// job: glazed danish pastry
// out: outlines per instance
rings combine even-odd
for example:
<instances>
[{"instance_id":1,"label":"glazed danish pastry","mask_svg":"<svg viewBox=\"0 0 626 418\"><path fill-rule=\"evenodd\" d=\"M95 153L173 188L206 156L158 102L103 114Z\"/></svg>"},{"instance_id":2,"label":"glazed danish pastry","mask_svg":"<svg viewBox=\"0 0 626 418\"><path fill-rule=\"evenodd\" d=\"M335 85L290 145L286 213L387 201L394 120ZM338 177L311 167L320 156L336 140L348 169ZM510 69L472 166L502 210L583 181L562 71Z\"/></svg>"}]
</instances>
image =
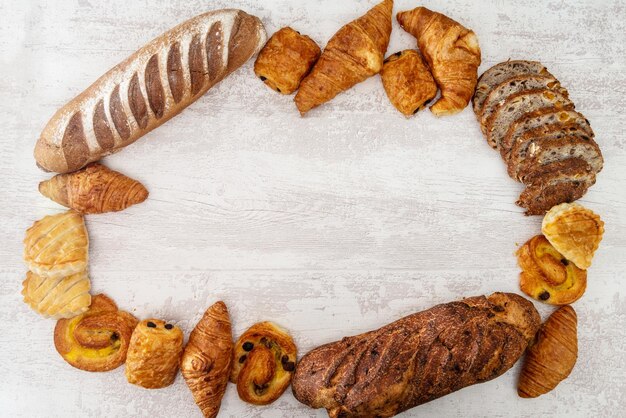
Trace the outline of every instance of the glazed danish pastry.
<instances>
[{"instance_id":1,"label":"glazed danish pastry","mask_svg":"<svg viewBox=\"0 0 626 418\"><path fill-rule=\"evenodd\" d=\"M235 345L233 363L233 367L230 378L231 382L236 383L239 396L242 400L253 404L264 405L271 403L280 397L289 385L295 368L297 353L296 347L290 335L282 328L270 322L262 322L254 325L242 334Z\"/></svg>"},{"instance_id":2,"label":"glazed danish pastry","mask_svg":"<svg viewBox=\"0 0 626 418\"><path fill-rule=\"evenodd\" d=\"M26 278L23 282L23 287L22 294L25 302L35 311L46 318L50 317L55 319L70 318L82 313L86 311L91 303L90 286L90 281L88 276L84 271L64 278L55 279L38 275L28 270Z\"/></svg>"},{"instance_id":3,"label":"glazed danish pastry","mask_svg":"<svg viewBox=\"0 0 626 418\"><path fill-rule=\"evenodd\" d=\"M172 384L176 376L183 349L183 334L180 328L158 319L148 319L140 322L132 333L127 355L125 372L128 382L149 389L163 388Z\"/></svg>"},{"instance_id":4,"label":"glazed danish pastry","mask_svg":"<svg viewBox=\"0 0 626 418\"><path fill-rule=\"evenodd\" d=\"M57 322L54 332L54 340L55 348L65 361L74 367L85 371L98 372L113 370L125 362L130 339L133 331L138 322L135 317L125 311L119 311L117 305L109 298L101 293L93 297L90 308L84 313L71 319L62 319Z\"/></svg>"},{"instance_id":5,"label":"glazed danish pastry","mask_svg":"<svg viewBox=\"0 0 626 418\"><path fill-rule=\"evenodd\" d=\"M88 249L89 241L83 216L72 210L60 214L47 216L37 221L26 231L24 255L24 259L31 271L39 275L54 278L60 278L79 273L86 270L88 259Z\"/></svg>"}]
</instances>

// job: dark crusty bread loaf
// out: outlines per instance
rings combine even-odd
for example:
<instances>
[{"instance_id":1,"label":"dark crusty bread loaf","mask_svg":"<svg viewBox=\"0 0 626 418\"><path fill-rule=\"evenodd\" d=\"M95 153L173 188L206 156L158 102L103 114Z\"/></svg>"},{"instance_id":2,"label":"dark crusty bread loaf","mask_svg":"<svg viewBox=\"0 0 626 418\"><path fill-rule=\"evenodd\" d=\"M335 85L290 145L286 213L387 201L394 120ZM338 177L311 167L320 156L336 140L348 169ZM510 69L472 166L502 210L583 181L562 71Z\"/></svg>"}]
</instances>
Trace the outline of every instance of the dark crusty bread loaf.
<instances>
[{"instance_id":1,"label":"dark crusty bread loaf","mask_svg":"<svg viewBox=\"0 0 626 418\"><path fill-rule=\"evenodd\" d=\"M242 11L229 9L205 13L187 21L159 36L102 76L82 93L56 112L44 129L37 143L34 154L38 165L47 171L66 172L73 171L131 144L146 133L159 126L180 112L214 85L243 64L263 46L267 35L259 18L247 14Z\"/></svg>"},{"instance_id":2,"label":"dark crusty bread loaf","mask_svg":"<svg viewBox=\"0 0 626 418\"><path fill-rule=\"evenodd\" d=\"M514 60L510 60L498 64L485 71L478 80L477 85L473 99L473 110L477 117L481 114L484 102L490 92L494 87L508 79L521 75L551 75L541 63L536 61Z\"/></svg>"},{"instance_id":3,"label":"dark crusty bread loaf","mask_svg":"<svg viewBox=\"0 0 626 418\"><path fill-rule=\"evenodd\" d=\"M515 294L495 293L488 297L480 296L440 305L424 311L410 315L379 329L318 347L305 355L298 364L292 382L294 396L301 402L314 408L326 408L330 417L388 417L473 384L488 381L506 372L520 357L539 328L540 318L532 303Z\"/></svg>"},{"instance_id":4,"label":"dark crusty bread loaf","mask_svg":"<svg viewBox=\"0 0 626 418\"><path fill-rule=\"evenodd\" d=\"M541 89L547 89L559 91L563 96L568 97L567 91L561 87L558 81L553 76L547 75L523 75L508 79L493 88L485 100L483 105L481 114L478 116L482 132L486 134L486 123L489 118L498 105L503 103L508 97L514 94L525 91Z\"/></svg>"},{"instance_id":5,"label":"dark crusty bread loaf","mask_svg":"<svg viewBox=\"0 0 626 418\"><path fill-rule=\"evenodd\" d=\"M517 141L523 141L544 130L548 130L555 126L576 126L584 131L589 137L594 138L594 133L587 119L580 113L572 109L566 110L556 110L552 108L548 108L532 112L525 115L511 124L500 144L499 152L506 163L509 159L511 150L515 147ZM530 136L525 133L534 131Z\"/></svg>"},{"instance_id":6,"label":"dark crusty bread loaf","mask_svg":"<svg viewBox=\"0 0 626 418\"><path fill-rule=\"evenodd\" d=\"M489 118L486 123L487 133L487 141L492 147L498 149L500 143L505 134L512 123L526 114L537 110L546 108L565 109L574 108L574 104L565 96L559 92L547 89L540 89L521 92L508 97L503 103L498 105Z\"/></svg>"},{"instance_id":7,"label":"dark crusty bread loaf","mask_svg":"<svg viewBox=\"0 0 626 418\"><path fill-rule=\"evenodd\" d=\"M530 177L526 179L526 188L520 195L516 203L519 206L526 209L525 215L543 215L555 205L566 202L572 202L582 197L595 182L595 175L590 166L585 160L578 158L571 158L544 165Z\"/></svg>"}]
</instances>

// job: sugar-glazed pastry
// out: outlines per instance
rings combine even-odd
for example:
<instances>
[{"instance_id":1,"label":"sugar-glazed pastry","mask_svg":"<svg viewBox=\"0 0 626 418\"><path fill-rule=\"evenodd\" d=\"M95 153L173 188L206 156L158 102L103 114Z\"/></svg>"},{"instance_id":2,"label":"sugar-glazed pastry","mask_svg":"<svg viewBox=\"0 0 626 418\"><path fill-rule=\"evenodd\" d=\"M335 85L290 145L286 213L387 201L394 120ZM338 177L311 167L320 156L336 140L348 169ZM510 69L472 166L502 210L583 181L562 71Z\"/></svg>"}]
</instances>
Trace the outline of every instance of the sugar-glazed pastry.
<instances>
[{"instance_id":1,"label":"sugar-glazed pastry","mask_svg":"<svg viewBox=\"0 0 626 418\"><path fill-rule=\"evenodd\" d=\"M195 401L205 418L212 418L217 416L231 371L233 347L231 325L227 307L220 301L209 307L190 334L188 342L184 350L181 365L181 371L187 385L192 393Z\"/></svg>"},{"instance_id":2,"label":"sugar-glazed pastry","mask_svg":"<svg viewBox=\"0 0 626 418\"><path fill-rule=\"evenodd\" d=\"M297 354L297 349L291 337L286 330L271 322L262 322L254 325L239 337L234 350L233 367L230 378L231 382L236 383L239 396L243 400L252 404L265 405L273 402L280 397L289 385L295 369Z\"/></svg>"},{"instance_id":3,"label":"sugar-glazed pastry","mask_svg":"<svg viewBox=\"0 0 626 418\"><path fill-rule=\"evenodd\" d=\"M125 362L130 339L137 322L136 318L124 311L119 311L116 304L109 298L101 293L93 297L90 308L84 313L71 319L62 319L57 322L54 332L54 343L56 349L66 362L79 369L92 372L101 372L115 369Z\"/></svg>"},{"instance_id":4,"label":"sugar-glazed pastry","mask_svg":"<svg viewBox=\"0 0 626 418\"><path fill-rule=\"evenodd\" d=\"M604 231L604 223L599 216L592 211L576 203L564 203L550 209L543 219L542 232L554 247L569 260L582 269L588 269L591 265L592 258L602 239Z\"/></svg>"},{"instance_id":5,"label":"sugar-glazed pastry","mask_svg":"<svg viewBox=\"0 0 626 418\"><path fill-rule=\"evenodd\" d=\"M573 263L569 261L554 248L542 234L532 238L517 250L518 263L522 270L520 274L520 289L534 299L553 305L563 305L572 303L579 299L586 290L587 274L585 270L581 270Z\"/></svg>"},{"instance_id":6,"label":"sugar-glazed pastry","mask_svg":"<svg viewBox=\"0 0 626 418\"><path fill-rule=\"evenodd\" d=\"M35 311L46 318L50 317L56 319L73 317L86 311L91 303L90 286L90 281L86 272L81 272L70 276L59 278L51 278L38 275L28 270L25 281L24 279L22 294L25 302Z\"/></svg>"},{"instance_id":7,"label":"sugar-glazed pastry","mask_svg":"<svg viewBox=\"0 0 626 418\"><path fill-rule=\"evenodd\" d=\"M148 319L140 322L135 329L131 337L127 355L125 372L128 382L149 389L163 388L172 384L176 376L183 349L183 334L180 328L158 319Z\"/></svg>"},{"instance_id":8,"label":"sugar-glazed pastry","mask_svg":"<svg viewBox=\"0 0 626 418\"><path fill-rule=\"evenodd\" d=\"M405 50L396 53L388 57L383 64L383 68L380 74L384 89L389 99L395 108L406 116L410 116L416 113L425 107L437 94L437 86L429 70L416 50Z\"/></svg>"},{"instance_id":9,"label":"sugar-glazed pastry","mask_svg":"<svg viewBox=\"0 0 626 418\"><path fill-rule=\"evenodd\" d=\"M524 365L518 382L518 395L523 398L535 398L552 390L563 380L569 376L574 367L577 360L578 349L577 338L577 314L571 306L563 306L554 312L542 326L538 332L535 343L528 349Z\"/></svg>"},{"instance_id":10,"label":"sugar-glazed pastry","mask_svg":"<svg viewBox=\"0 0 626 418\"><path fill-rule=\"evenodd\" d=\"M321 54L319 46L309 37L300 33L289 27L285 27L274 33L260 52L255 62L254 67L255 74L269 87L282 94L290 94L297 90L302 80L309 72Z\"/></svg>"},{"instance_id":11,"label":"sugar-glazed pastry","mask_svg":"<svg viewBox=\"0 0 626 418\"><path fill-rule=\"evenodd\" d=\"M74 210L69 211L55 215L49 215L37 221L26 231L24 255L24 259L29 269L38 275L53 278L65 277L85 271L87 267L89 240L83 216Z\"/></svg>"}]
</instances>

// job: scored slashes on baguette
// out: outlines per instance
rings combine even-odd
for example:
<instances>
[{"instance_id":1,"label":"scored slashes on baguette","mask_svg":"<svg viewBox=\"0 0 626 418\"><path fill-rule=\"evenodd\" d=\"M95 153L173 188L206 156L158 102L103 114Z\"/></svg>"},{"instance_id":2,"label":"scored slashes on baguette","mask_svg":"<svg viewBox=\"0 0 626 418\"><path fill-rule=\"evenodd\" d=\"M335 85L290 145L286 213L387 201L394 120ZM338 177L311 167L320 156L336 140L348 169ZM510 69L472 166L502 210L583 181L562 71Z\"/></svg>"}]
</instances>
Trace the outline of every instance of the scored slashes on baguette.
<instances>
[{"instance_id":1,"label":"scored slashes on baguette","mask_svg":"<svg viewBox=\"0 0 626 418\"><path fill-rule=\"evenodd\" d=\"M45 170L62 173L74 171L109 154L114 153L175 116L217 83L239 67L259 51L266 41L266 33L261 20L240 10L226 9L210 12L194 17L159 36L106 73L83 92L57 111L44 129L36 145L34 153L38 165Z\"/></svg>"}]
</instances>

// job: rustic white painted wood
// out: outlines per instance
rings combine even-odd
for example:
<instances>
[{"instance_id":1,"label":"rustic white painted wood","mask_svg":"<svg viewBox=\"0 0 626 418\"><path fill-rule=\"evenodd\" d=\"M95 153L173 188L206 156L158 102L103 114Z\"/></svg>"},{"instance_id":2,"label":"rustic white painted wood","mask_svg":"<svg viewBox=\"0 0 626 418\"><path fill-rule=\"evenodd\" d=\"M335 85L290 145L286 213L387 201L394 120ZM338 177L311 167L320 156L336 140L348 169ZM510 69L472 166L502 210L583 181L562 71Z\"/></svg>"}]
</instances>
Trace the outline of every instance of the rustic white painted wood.
<instances>
[{"instance_id":1,"label":"rustic white painted wood","mask_svg":"<svg viewBox=\"0 0 626 418\"><path fill-rule=\"evenodd\" d=\"M230 306L236 336L256 321L273 320L290 329L302 354L317 345L383 325L402 316L449 300L496 291L518 291L515 248L540 230L540 217L527 218L513 203L522 187L508 178L499 156L485 144L470 109L456 116L436 120L428 111L406 120L388 103L378 77L373 77L301 119L289 97L280 96L255 79L250 62L176 118L105 162L143 182L151 192L147 202L121 213L87 217L92 244L90 269L94 292L104 292L138 317L157 316L175 322L188 333L208 305L221 298ZM0 208L0 345L0 415L8 417L201 416L181 377L168 389L148 391L126 384L122 369L96 375L71 368L56 354L52 341L53 321L39 318L21 302L20 290L25 268L21 259L23 231L36 219L62 209L37 193L37 182L49 176L35 167L31 151L42 127L56 109L141 45L170 27L205 10L237 6L261 17L270 33L289 24L323 44L339 26L368 10L376 1L318 0L121 1L0 1L2 77L0 89L2 204ZM601 214L606 223L606 236L589 272L588 292L575 306L579 316L580 355L574 373L553 392L535 400L520 400L515 391L519 365L498 380L471 387L408 412L402 416L580 416L623 416L626 405L626 297L623 290L626 266L626 139L624 135L626 96L626 6L623 1L427 1L397 0L395 12L422 4L446 13L476 31L484 54L481 70L508 58L539 59L565 84L580 110L590 119L605 156L605 168L582 203ZM259 408L242 403L231 384L223 401L221 417L321 417L326 414L300 405L289 392L269 407ZM415 41L395 24L389 53L415 46ZM552 312L547 306L538 306L544 316Z\"/></svg>"}]
</instances>

